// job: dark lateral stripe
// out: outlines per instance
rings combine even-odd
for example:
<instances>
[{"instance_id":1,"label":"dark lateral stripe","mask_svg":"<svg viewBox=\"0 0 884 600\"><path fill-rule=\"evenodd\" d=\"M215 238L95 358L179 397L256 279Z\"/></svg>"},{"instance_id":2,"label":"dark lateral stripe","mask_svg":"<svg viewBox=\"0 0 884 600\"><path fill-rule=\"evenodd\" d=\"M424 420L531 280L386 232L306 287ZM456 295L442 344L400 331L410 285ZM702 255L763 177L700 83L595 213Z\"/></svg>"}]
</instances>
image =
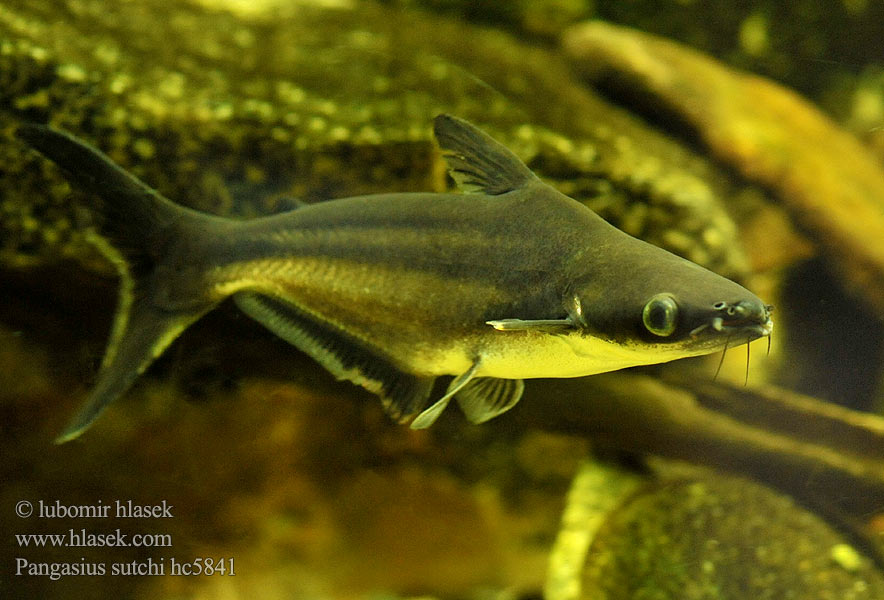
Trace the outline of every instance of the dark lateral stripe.
<instances>
[{"instance_id":1,"label":"dark lateral stripe","mask_svg":"<svg viewBox=\"0 0 884 600\"><path fill-rule=\"evenodd\" d=\"M327 258L336 262L340 261L377 269L414 270L432 273L445 280L470 280L475 281L500 279L504 272L508 275L502 278L524 280L527 285L533 280L550 276L546 270L539 269L536 261L524 260L530 256L532 243L526 240L509 240L471 232L384 227L380 228L343 229L339 228L322 230L281 232L237 240L224 249L219 255L218 266L235 263Z\"/></svg>"}]
</instances>

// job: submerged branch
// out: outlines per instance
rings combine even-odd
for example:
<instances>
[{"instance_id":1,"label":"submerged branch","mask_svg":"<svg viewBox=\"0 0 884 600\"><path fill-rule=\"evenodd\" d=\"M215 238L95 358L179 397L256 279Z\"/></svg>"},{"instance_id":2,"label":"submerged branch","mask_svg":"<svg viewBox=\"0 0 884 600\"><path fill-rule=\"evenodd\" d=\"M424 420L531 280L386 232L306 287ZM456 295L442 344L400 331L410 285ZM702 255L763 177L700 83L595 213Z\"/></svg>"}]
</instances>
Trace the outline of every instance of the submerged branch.
<instances>
[{"instance_id":1,"label":"submerged branch","mask_svg":"<svg viewBox=\"0 0 884 600\"><path fill-rule=\"evenodd\" d=\"M852 531L880 564L884 564L884 534L875 526L884 510L884 418L862 414L771 386L755 389L678 377L676 386L645 375L617 373L587 378L536 382L525 390L528 397L515 414L535 426L591 437L598 445L672 458L746 475L788 494Z\"/></svg>"}]
</instances>

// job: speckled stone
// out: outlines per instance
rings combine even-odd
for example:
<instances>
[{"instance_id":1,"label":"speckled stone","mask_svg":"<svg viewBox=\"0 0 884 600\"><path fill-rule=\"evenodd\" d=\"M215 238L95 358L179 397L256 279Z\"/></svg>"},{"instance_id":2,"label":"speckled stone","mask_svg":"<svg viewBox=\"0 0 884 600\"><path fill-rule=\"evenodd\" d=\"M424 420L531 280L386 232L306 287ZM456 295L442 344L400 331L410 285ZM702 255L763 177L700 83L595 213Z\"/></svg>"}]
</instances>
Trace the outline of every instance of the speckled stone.
<instances>
[{"instance_id":1,"label":"speckled stone","mask_svg":"<svg viewBox=\"0 0 884 600\"><path fill-rule=\"evenodd\" d=\"M7 135L17 120L47 121L83 136L151 185L178 202L216 213L252 216L285 209L291 196L311 201L369 192L445 189L444 171L429 136L432 117L443 110L471 119L507 144L545 177L628 231L732 277L742 275L748 267L735 224L723 206L740 189L699 155L582 88L560 57L499 32L366 3L302 3L288 10L273 2L234 12L224 3L178 3L170 15L169 3L153 0L109 5L96 0L7 1L0 9L0 123ZM18 143L4 143L0 152L0 230L3 234L0 258L5 264L28 264L58 257L88 255L71 223L77 223L68 190L39 158L26 156Z\"/></svg>"},{"instance_id":2,"label":"speckled stone","mask_svg":"<svg viewBox=\"0 0 884 600\"><path fill-rule=\"evenodd\" d=\"M871 561L817 516L796 505L791 499L746 480L711 475L700 478L668 482L636 494L610 514L589 548L582 581L582 598L601 600L631 600L637 598L659 600L773 599L816 600L869 600L884 597L884 580Z\"/></svg>"}]
</instances>

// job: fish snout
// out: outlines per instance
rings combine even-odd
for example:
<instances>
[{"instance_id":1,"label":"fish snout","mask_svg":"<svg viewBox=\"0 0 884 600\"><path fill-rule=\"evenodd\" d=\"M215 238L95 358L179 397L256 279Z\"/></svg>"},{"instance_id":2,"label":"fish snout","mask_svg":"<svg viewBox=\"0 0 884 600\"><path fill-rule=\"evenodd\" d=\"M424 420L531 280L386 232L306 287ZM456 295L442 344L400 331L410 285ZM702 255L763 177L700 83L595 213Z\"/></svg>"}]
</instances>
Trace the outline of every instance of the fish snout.
<instances>
[{"instance_id":1,"label":"fish snout","mask_svg":"<svg viewBox=\"0 0 884 600\"><path fill-rule=\"evenodd\" d=\"M741 332L758 337L769 336L774 325L770 315L774 307L755 300L742 300L734 303L717 302L713 307L718 313L711 321L711 327L717 331L733 333Z\"/></svg>"}]
</instances>

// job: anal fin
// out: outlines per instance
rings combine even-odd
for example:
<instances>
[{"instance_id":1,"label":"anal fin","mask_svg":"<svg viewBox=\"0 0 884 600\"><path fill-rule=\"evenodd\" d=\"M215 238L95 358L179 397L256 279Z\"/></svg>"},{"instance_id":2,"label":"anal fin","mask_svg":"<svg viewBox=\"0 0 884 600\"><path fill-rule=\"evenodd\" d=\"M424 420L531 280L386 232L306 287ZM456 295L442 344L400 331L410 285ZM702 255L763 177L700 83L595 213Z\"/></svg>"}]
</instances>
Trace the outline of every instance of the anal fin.
<instances>
[{"instance_id":1,"label":"anal fin","mask_svg":"<svg viewBox=\"0 0 884 600\"><path fill-rule=\"evenodd\" d=\"M285 300L251 292L241 292L234 295L234 299L240 309L281 338L309 355L337 378L348 380L380 396L386 410L395 420L402 421L424 408L434 381L433 377L420 377L404 372L378 353L366 347L359 340L330 324L318 320Z\"/></svg>"}]
</instances>

